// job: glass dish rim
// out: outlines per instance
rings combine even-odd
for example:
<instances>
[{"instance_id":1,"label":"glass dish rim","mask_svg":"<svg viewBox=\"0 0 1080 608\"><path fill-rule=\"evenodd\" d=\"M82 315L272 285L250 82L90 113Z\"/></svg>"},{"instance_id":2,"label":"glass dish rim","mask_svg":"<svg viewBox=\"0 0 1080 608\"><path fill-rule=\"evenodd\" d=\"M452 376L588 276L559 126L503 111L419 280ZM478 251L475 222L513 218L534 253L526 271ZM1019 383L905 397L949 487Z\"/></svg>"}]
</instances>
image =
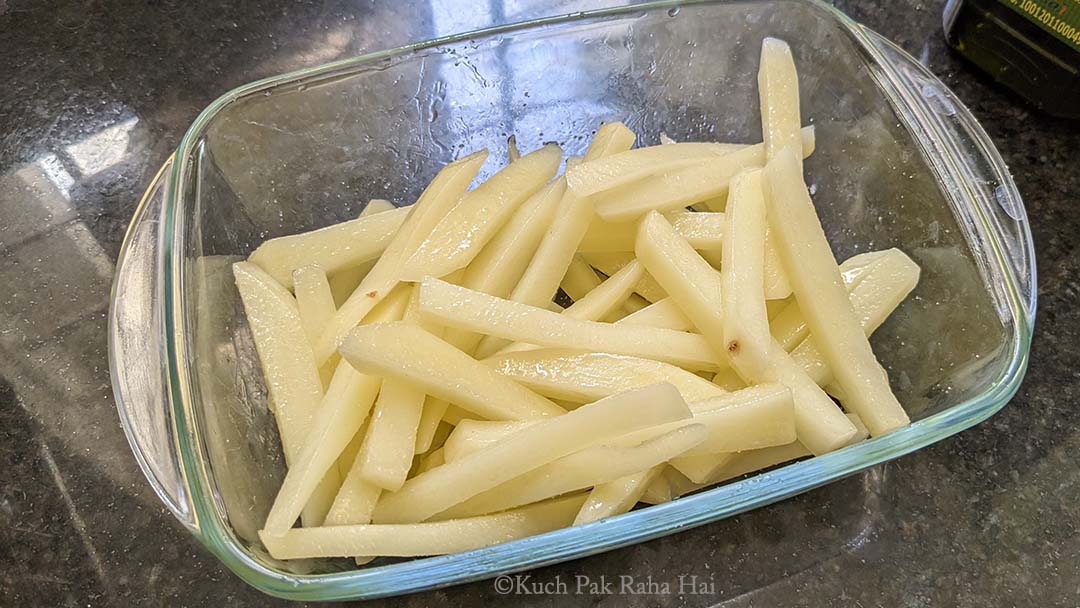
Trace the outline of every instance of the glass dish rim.
<instances>
[{"instance_id":1,"label":"glass dish rim","mask_svg":"<svg viewBox=\"0 0 1080 608\"><path fill-rule=\"evenodd\" d=\"M314 575L289 574L262 565L238 540L216 504L199 433L194 427L193 392L186 363L186 304L183 279L184 181L191 156L205 127L228 104L255 91L448 44L547 26L689 5L730 4L739 0L661 0L652 2L540 18L452 35L340 60L254 81L226 92L203 110L185 133L175 153L162 205L161 262L164 289L162 299L167 370L166 388L183 475L196 524L192 529L201 542L240 578L267 594L288 599L313 600L373 598L451 585L550 564L617 548L693 527L775 502L916 450L977 424L1002 408L1018 389L1028 363L1034 308L1026 315L1016 275L998 256L997 263L1004 271L1006 299L1013 322L1009 345L1011 358L1004 376L979 395L915 422L904 429L813 459L805 460L673 501L593 523L481 549L346 572ZM850 32L891 79L898 79L867 35L868 31L836 8L819 0L800 0L825 11ZM1001 247L991 230L992 244ZM1034 282L1034 259L1029 264Z\"/></svg>"}]
</instances>

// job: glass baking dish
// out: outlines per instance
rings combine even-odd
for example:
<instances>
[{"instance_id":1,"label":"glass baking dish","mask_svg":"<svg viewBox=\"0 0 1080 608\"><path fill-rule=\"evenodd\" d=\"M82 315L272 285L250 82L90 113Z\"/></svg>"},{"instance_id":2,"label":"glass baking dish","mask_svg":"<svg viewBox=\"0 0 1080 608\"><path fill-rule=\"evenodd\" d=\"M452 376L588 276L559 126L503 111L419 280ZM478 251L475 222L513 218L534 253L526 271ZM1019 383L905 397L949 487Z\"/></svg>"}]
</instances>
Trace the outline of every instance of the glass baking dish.
<instances>
[{"instance_id":1,"label":"glass baking dish","mask_svg":"<svg viewBox=\"0 0 1080 608\"><path fill-rule=\"evenodd\" d=\"M157 493L176 517L236 574L265 593L295 599L371 598L443 586L562 561L669 534L783 499L926 446L983 420L1004 406L1017 389L1026 368L1037 299L1033 244L1023 204L997 151L967 110L942 83L896 46L820 1L769 0L745 2L662 2L542 19L445 38L337 62L251 83L225 94L201 113L148 190L136 213L119 259L110 312L111 371L121 419L136 457ZM357 570L350 560L275 561L263 551L256 537L285 469L257 361L231 276L231 265L267 238L315 228L354 217L370 197L409 205L440 165L485 146L493 155L481 177L506 160L506 138L513 133L523 150L558 140L569 154L581 153L600 121L623 120L648 144L657 143L661 131L686 140L760 141L755 79L760 41L768 35L790 42L800 71L804 118L817 127L817 152L805 163L816 203L838 259L871 249L900 247L923 267L921 284L871 340L914 424L904 429L836 452L599 522L461 554L374 564Z\"/></svg>"}]
</instances>

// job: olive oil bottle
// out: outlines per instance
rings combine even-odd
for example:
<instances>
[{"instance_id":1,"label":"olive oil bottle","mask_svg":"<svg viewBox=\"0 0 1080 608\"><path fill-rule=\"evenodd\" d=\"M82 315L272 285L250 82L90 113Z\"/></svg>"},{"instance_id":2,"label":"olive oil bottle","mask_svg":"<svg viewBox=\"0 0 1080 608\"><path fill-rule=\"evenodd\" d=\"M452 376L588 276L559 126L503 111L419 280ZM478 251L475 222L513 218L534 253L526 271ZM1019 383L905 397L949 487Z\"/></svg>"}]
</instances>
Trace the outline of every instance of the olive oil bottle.
<instances>
[{"instance_id":1,"label":"olive oil bottle","mask_svg":"<svg viewBox=\"0 0 1080 608\"><path fill-rule=\"evenodd\" d=\"M1080 119L1080 0L948 0L944 15L944 25L947 38L951 46L997 80L1052 115Z\"/></svg>"}]
</instances>

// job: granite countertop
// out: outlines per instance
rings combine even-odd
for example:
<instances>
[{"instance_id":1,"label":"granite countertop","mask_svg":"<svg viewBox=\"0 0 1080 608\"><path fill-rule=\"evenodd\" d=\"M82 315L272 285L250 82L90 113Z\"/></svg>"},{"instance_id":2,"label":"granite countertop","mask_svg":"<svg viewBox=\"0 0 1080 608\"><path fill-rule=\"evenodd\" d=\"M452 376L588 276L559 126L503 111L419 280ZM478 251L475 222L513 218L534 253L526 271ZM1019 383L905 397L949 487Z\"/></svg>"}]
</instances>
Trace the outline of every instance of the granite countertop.
<instances>
[{"instance_id":1,"label":"granite countertop","mask_svg":"<svg viewBox=\"0 0 1080 608\"><path fill-rule=\"evenodd\" d=\"M280 603L246 586L197 543L165 510L139 471L120 429L109 379L105 323L111 278L124 230L143 189L201 108L222 92L247 81L327 60L473 28L582 8L572 0L457 3L447 0L391 2L197 2L110 0L0 0L0 356L0 604L13 606L160 605L266 606ZM941 31L942 2L841 0L840 8L899 43L945 81L980 119L1011 168L1030 214L1038 254L1040 310L1028 377L1010 406L983 424L924 450L791 500L655 541L532 572L534 581L573 580L575 574L616 579L622 575L674 585L681 575L713 584L701 593L670 593L501 596L490 581L377 602L373 605L743 606L1033 606L1076 605L1080 598L1080 428L1075 423L1080 391L1080 254L1080 174L1071 163L1080 145L1080 125L1047 118L996 86L947 49Z\"/></svg>"}]
</instances>

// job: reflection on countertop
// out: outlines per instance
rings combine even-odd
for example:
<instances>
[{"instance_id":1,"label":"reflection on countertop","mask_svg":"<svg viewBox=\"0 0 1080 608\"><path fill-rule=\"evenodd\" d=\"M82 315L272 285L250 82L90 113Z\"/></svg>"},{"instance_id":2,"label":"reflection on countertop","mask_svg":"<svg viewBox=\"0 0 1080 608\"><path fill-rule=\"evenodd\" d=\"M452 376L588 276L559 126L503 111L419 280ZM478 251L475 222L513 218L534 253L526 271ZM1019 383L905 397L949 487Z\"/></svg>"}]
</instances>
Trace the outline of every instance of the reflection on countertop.
<instances>
[{"instance_id":1,"label":"reflection on countertop","mask_svg":"<svg viewBox=\"0 0 1080 608\"><path fill-rule=\"evenodd\" d=\"M265 605L273 603L230 574L168 515L139 471L118 423L108 373L105 318L116 255L139 195L200 109L222 92L253 79L354 54L484 26L623 2L447 1L361 2L178 3L0 0L0 78L0 407L0 597L14 605ZM1040 316L1027 380L1012 404L988 422L926 450L783 503L677 535L534 572L535 580L573 580L575 574L675 582L681 574L716 583L708 594L538 597L500 597L489 581L385 601L386 605L762 605L1050 605L1074 602L1080 580L1075 564L1080 557L1080 437L1072 410L1080 395L1079 255L1080 214L1073 202L1080 194L1080 176L1069 170L1080 142L1080 126L1041 116L947 51L940 29L941 2L913 0L873 3L839 0L837 6L896 41L937 73L980 118L1011 167L1032 219L1040 272Z\"/></svg>"}]
</instances>

